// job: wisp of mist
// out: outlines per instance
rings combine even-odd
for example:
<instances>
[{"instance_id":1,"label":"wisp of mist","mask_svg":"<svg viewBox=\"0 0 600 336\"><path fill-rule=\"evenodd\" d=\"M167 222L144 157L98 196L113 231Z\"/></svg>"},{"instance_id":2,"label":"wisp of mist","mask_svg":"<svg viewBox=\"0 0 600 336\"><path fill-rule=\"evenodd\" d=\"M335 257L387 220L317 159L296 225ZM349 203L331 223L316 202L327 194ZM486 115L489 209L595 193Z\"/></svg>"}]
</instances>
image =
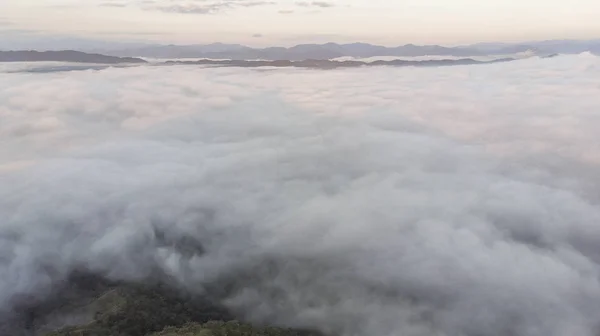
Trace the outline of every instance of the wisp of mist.
<instances>
[{"instance_id":1,"label":"wisp of mist","mask_svg":"<svg viewBox=\"0 0 600 336\"><path fill-rule=\"evenodd\" d=\"M83 268L113 280L138 281L150 278L159 270L175 285L191 293L217 292L220 301L243 319L254 322L315 329L340 335L596 336L600 320L600 58L588 53L547 59L534 58L501 64L436 68L362 68L325 71L289 69L266 70L183 66L145 66L71 72L0 73L0 314L9 314L17 297L45 297L74 270ZM173 243L186 238L202 245L202 253L184 253Z\"/></svg>"}]
</instances>

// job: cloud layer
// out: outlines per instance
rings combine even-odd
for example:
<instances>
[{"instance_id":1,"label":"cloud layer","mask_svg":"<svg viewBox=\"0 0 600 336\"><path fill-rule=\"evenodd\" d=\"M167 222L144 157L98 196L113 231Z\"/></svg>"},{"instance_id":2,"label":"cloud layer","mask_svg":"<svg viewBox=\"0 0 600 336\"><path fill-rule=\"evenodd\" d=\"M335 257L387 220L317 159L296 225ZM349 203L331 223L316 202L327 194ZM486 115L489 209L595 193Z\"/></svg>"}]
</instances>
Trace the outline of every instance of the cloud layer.
<instances>
[{"instance_id":1,"label":"cloud layer","mask_svg":"<svg viewBox=\"0 0 600 336\"><path fill-rule=\"evenodd\" d=\"M146 10L153 11L160 11L170 13L195 14L213 14L222 13L232 9L259 7L279 4L275 1L232 0L221 1L203 0L172 0L168 1L154 0L128 1L122 0L106 0L97 5L103 7L121 8L128 7L139 7ZM335 7L335 3L326 1L298 1L293 3L296 7L315 8L328 8ZM280 13L294 13L292 8L287 10L279 10Z\"/></svg>"},{"instance_id":2,"label":"cloud layer","mask_svg":"<svg viewBox=\"0 0 600 336\"><path fill-rule=\"evenodd\" d=\"M0 161L0 308L7 313L18 296L43 296L74 268L83 267L116 279L144 279L160 269L189 291L209 290L240 315L251 320L332 331L347 335L595 335L600 319L596 314L600 306L600 236L598 119L600 60L591 54L544 59L531 59L502 64L440 68L379 68L324 71L284 69L277 70L152 66L49 74L2 73L0 99ZM204 254L185 253L176 247L181 239L196 240L206 250ZM30 65L11 65L9 70Z\"/></svg>"}]
</instances>

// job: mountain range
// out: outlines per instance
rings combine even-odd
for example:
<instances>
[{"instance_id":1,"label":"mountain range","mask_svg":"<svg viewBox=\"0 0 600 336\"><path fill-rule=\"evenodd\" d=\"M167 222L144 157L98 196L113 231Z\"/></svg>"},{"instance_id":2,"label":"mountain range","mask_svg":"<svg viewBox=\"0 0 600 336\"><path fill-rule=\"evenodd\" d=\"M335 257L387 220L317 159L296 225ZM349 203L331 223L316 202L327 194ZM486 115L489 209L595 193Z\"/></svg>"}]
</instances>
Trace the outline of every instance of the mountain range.
<instances>
[{"instance_id":1,"label":"mountain range","mask_svg":"<svg viewBox=\"0 0 600 336\"><path fill-rule=\"evenodd\" d=\"M190 58L224 59L239 60L282 60L297 61L309 59L322 60L345 57L364 58L380 56L411 57L426 56L430 55L441 56L466 57L511 54L535 50L530 46L504 46L491 50L483 51L475 48L465 47L446 47L435 45L420 46L411 44L395 47L388 47L363 43L341 44L334 43L318 44L302 44L287 48L283 47L253 48L236 44L226 44L216 43L207 45L157 45L115 50L91 50L91 51L114 56L140 57L169 59Z\"/></svg>"},{"instance_id":2,"label":"mountain range","mask_svg":"<svg viewBox=\"0 0 600 336\"><path fill-rule=\"evenodd\" d=\"M283 47L253 48L238 44L215 43L206 45L138 45L120 48L124 45L115 45L111 48L103 49L58 50L40 51L29 50L7 51L0 51L0 62L17 62L50 61L105 64L144 63L152 59L175 60L189 61L212 60L202 64L225 66L264 66L268 64L248 63L238 63L249 61L286 62L297 62L292 64L283 63L275 66L312 66L315 61L354 61L355 63L338 64L338 62L327 64L318 63L316 67L362 66L361 59L373 57L406 57L403 64L392 64L393 60L376 60L372 65L405 65L409 61L419 64L424 61L435 61L435 59L410 59L415 57L434 56L454 64L471 64L495 60L504 60L518 58L535 55L545 57L550 55L589 52L600 53L600 40L577 41L573 40L553 40L525 44L483 43L465 46L447 47L436 45L415 45L411 44L395 47L388 47L364 43L339 44L335 43L317 44L302 44L287 48ZM226 61L227 64L213 63L218 60ZM302 61L312 61L305 64L296 63ZM441 65L434 62L430 65Z\"/></svg>"},{"instance_id":3,"label":"mountain range","mask_svg":"<svg viewBox=\"0 0 600 336\"><path fill-rule=\"evenodd\" d=\"M33 48L8 48L4 45L3 50L26 50L33 49L65 52L63 49L75 50L91 54L98 54L120 58L124 57L158 59L184 59L188 58L205 59L252 60L279 60L298 61L310 59L315 60L323 60L341 58L402 57L440 56L449 57L484 57L488 56L503 57L523 53L538 55L579 53L587 51L600 53L600 39L596 40L554 40L520 43L482 43L452 47L436 45L419 45L409 44L393 47L389 47L365 43L358 43L340 44L336 43L314 44L302 44L287 48L283 47L254 48L238 44L215 43L203 45L177 45L112 43L104 41L83 43L78 43L79 47L67 48L52 48L46 44ZM51 55L37 55L46 57Z\"/></svg>"},{"instance_id":4,"label":"mountain range","mask_svg":"<svg viewBox=\"0 0 600 336\"><path fill-rule=\"evenodd\" d=\"M139 57L164 59L197 58L243 60L285 60L296 61L310 59L319 60L332 59L344 57L361 58L390 56L398 57L440 56L463 57L510 55L527 52L539 55L562 53L600 52L600 40L579 41L575 40L554 40L519 44L497 43L484 43L454 47L447 47L436 45L418 45L410 44L394 47L388 47L364 43L339 44L335 43L317 44L302 44L287 48L283 47L253 48L238 44L230 44L216 43L205 45L147 45L128 48L82 50L89 52L95 52L113 56L126 57Z\"/></svg>"},{"instance_id":5,"label":"mountain range","mask_svg":"<svg viewBox=\"0 0 600 336\"><path fill-rule=\"evenodd\" d=\"M502 58L486 61L481 61L470 58L460 58L456 59L404 60L397 59L391 60L379 60L368 62L357 60L306 59L302 60L217 60L211 59L187 60L183 59L152 62L151 65L196 65L226 67L290 67L327 69L372 66L435 66L468 65L512 61L516 58ZM57 65L37 67L20 71L31 72L48 72L86 70L93 69L100 70L110 66L121 65L130 65L150 63L141 58L109 56L98 54L90 54L77 51L68 50L66 51L47 51L43 52L33 51L0 51L0 63L5 62L53 62L82 63L86 65Z\"/></svg>"},{"instance_id":6,"label":"mountain range","mask_svg":"<svg viewBox=\"0 0 600 336\"><path fill-rule=\"evenodd\" d=\"M146 61L142 59L129 57L120 57L97 54L92 54L69 50L59 51L43 51L43 52L27 50L23 50L21 51L0 51L0 62L65 62L88 63L110 64L133 63L146 63Z\"/></svg>"}]
</instances>

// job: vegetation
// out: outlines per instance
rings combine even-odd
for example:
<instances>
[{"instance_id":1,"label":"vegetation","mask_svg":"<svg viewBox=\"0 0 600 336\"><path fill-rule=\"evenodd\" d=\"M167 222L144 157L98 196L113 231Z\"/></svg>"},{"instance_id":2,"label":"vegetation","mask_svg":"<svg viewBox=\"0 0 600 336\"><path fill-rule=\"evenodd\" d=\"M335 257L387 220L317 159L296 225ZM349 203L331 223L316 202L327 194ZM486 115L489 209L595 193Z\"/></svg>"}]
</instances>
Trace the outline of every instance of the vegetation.
<instances>
[{"instance_id":1,"label":"vegetation","mask_svg":"<svg viewBox=\"0 0 600 336\"><path fill-rule=\"evenodd\" d=\"M230 321L226 322L220 321L212 321L204 324L194 323L189 323L180 327L167 327L162 331L149 334L146 336L317 336L316 333L291 329L270 327L259 327L235 321ZM89 326L72 327L68 328L48 334L47 336L110 336L117 335L110 330L97 325L87 325ZM125 333L120 335L129 335Z\"/></svg>"},{"instance_id":2,"label":"vegetation","mask_svg":"<svg viewBox=\"0 0 600 336\"><path fill-rule=\"evenodd\" d=\"M236 321L222 322L213 321L203 324L189 324L179 328L170 327L160 332L152 334L152 336L307 336L316 335L316 334L304 331L301 331L290 329L270 327L258 327Z\"/></svg>"},{"instance_id":3,"label":"vegetation","mask_svg":"<svg viewBox=\"0 0 600 336\"><path fill-rule=\"evenodd\" d=\"M108 290L91 303L92 308L88 307L81 308L94 312L94 320L86 325L65 328L46 334L46 336L316 336L316 334L306 331L269 327L260 327L238 322L225 310L201 298L183 298L176 292L160 286L132 285L123 285Z\"/></svg>"}]
</instances>

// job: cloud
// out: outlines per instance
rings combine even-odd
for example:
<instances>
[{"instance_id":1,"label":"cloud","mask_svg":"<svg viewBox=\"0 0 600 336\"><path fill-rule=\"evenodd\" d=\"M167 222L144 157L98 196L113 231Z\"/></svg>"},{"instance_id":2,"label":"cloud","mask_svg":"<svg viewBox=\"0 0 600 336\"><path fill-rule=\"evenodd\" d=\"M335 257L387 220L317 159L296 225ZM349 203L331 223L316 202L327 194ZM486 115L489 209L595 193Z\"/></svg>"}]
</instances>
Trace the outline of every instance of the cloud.
<instances>
[{"instance_id":1,"label":"cloud","mask_svg":"<svg viewBox=\"0 0 600 336\"><path fill-rule=\"evenodd\" d=\"M250 7L254 7L277 4L273 1L259 1L237 0L229 0L227 1L173 1L168 5L164 5L157 3L144 6L145 9L150 10L157 10L165 12L189 14L213 14L237 8Z\"/></svg>"},{"instance_id":2,"label":"cloud","mask_svg":"<svg viewBox=\"0 0 600 336\"><path fill-rule=\"evenodd\" d=\"M252 37L256 38L260 38L264 37L264 35L259 33L255 33L257 34L253 34Z\"/></svg>"},{"instance_id":3,"label":"cloud","mask_svg":"<svg viewBox=\"0 0 600 336\"><path fill-rule=\"evenodd\" d=\"M335 7L335 4L331 2L323 1L314 1L310 2L306 1L300 1L295 3L297 6L306 7L315 7L326 8Z\"/></svg>"},{"instance_id":4,"label":"cloud","mask_svg":"<svg viewBox=\"0 0 600 336\"><path fill-rule=\"evenodd\" d=\"M324 8L334 7L335 5L333 3L322 1L314 1L310 4L313 6Z\"/></svg>"},{"instance_id":5,"label":"cloud","mask_svg":"<svg viewBox=\"0 0 600 336\"><path fill-rule=\"evenodd\" d=\"M9 311L18 295L42 296L73 269L83 267L115 279L143 279L157 268L173 276L179 285L191 291L210 291L245 319L332 331L342 335L514 335L523 336L596 335L600 304L599 147L596 91L600 62L594 55L580 55L479 66L434 68L363 68L327 71L283 69L274 71L176 66L146 66L90 71L37 74L10 73L6 71L45 65L4 65L0 87L0 186L0 275L0 310ZM188 256L169 243L185 237L202 243L206 253Z\"/></svg>"},{"instance_id":6,"label":"cloud","mask_svg":"<svg viewBox=\"0 0 600 336\"><path fill-rule=\"evenodd\" d=\"M215 5L181 5L159 6L148 8L150 9L157 10L165 12L173 13L194 14L213 14L221 10L224 6L213 4Z\"/></svg>"},{"instance_id":7,"label":"cloud","mask_svg":"<svg viewBox=\"0 0 600 336\"><path fill-rule=\"evenodd\" d=\"M291 14L295 12L294 10L279 10L278 13L283 14Z\"/></svg>"}]
</instances>

